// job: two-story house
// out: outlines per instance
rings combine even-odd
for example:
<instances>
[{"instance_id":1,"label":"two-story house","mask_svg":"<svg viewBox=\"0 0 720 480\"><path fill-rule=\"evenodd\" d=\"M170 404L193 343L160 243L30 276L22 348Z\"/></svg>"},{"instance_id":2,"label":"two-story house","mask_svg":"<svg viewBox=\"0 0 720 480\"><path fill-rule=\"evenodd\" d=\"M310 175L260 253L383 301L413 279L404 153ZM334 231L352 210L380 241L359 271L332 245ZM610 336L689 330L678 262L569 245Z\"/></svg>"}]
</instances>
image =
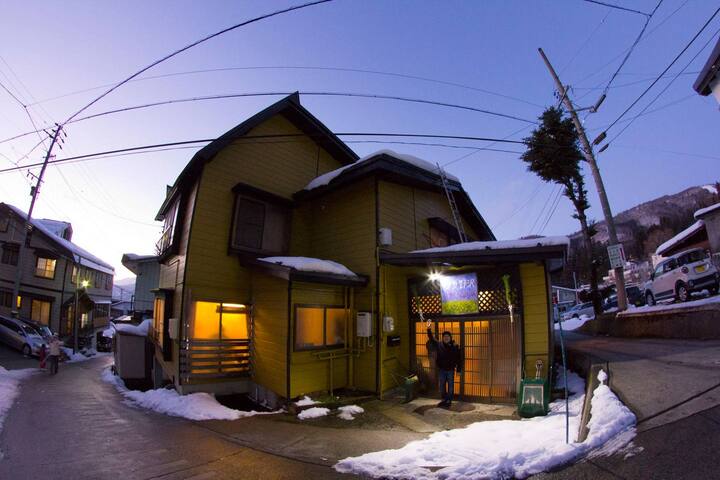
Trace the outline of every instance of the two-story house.
<instances>
[{"instance_id":1,"label":"two-story house","mask_svg":"<svg viewBox=\"0 0 720 480\"><path fill-rule=\"evenodd\" d=\"M384 394L412 371L432 385L433 366L426 349L427 325L436 333L451 330L465 350L465 368L456 381L457 394L472 400L511 401L526 370L534 377L537 361L546 378L551 376L552 341L549 270L562 264L567 246L564 238L498 242L457 178L443 174L431 162L384 150L361 159L302 105L296 93L254 115L196 153L171 188L156 218L166 223L159 243L160 280L155 302L152 338L156 345L155 382L170 382L180 391L249 392L259 400L275 405L303 394L345 388Z\"/></svg>"},{"instance_id":2,"label":"two-story house","mask_svg":"<svg viewBox=\"0 0 720 480\"><path fill-rule=\"evenodd\" d=\"M157 256L153 255L139 255L131 253L127 253L122 256L121 263L129 270L136 275L134 291L132 296L131 309L133 313L141 317L152 315L155 297L154 293L157 289L159 285L159 275L160 267Z\"/></svg>"},{"instance_id":3,"label":"two-story house","mask_svg":"<svg viewBox=\"0 0 720 480\"><path fill-rule=\"evenodd\" d=\"M84 336L91 336L108 325L114 271L113 267L72 242L72 226L66 222L44 219L32 219L25 247L21 249L22 233L27 216L25 212L9 204L0 203L0 313L7 315L17 314L22 318L32 319L48 326L62 337L70 337L73 333L73 324L77 320L79 333ZM13 300L13 289L17 273L18 264L22 265L19 298ZM24 256L22 262L18 262L21 251ZM77 316L74 310L77 303Z\"/></svg>"}]
</instances>

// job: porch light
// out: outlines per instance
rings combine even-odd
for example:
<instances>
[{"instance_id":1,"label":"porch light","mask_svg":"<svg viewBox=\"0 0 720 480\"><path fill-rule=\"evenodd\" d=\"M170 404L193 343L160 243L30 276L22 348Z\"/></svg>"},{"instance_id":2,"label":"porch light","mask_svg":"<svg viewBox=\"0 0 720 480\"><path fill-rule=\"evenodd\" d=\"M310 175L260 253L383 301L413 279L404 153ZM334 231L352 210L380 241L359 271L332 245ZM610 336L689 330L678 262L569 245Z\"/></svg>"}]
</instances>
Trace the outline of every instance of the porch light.
<instances>
[{"instance_id":1,"label":"porch light","mask_svg":"<svg viewBox=\"0 0 720 480\"><path fill-rule=\"evenodd\" d=\"M429 275L429 280L432 282L438 282L442 281L443 277L443 276L441 273L433 272Z\"/></svg>"},{"instance_id":2,"label":"porch light","mask_svg":"<svg viewBox=\"0 0 720 480\"><path fill-rule=\"evenodd\" d=\"M89 281L87 280L83 280L81 283L81 284L83 288L87 288L89 285Z\"/></svg>"}]
</instances>

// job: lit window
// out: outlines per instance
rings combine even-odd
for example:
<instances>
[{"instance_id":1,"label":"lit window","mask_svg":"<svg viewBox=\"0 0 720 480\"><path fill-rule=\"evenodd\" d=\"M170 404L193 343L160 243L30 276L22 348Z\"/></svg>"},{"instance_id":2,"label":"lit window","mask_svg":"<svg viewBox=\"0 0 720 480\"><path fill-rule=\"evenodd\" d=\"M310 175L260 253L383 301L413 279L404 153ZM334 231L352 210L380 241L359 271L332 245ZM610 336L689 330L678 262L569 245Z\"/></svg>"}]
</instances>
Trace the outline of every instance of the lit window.
<instances>
[{"instance_id":1,"label":"lit window","mask_svg":"<svg viewBox=\"0 0 720 480\"><path fill-rule=\"evenodd\" d=\"M249 338L248 331L248 320L247 307L242 304L223 303L200 301L196 301L193 320L192 338L200 340L224 340L245 339Z\"/></svg>"},{"instance_id":2,"label":"lit window","mask_svg":"<svg viewBox=\"0 0 720 480\"><path fill-rule=\"evenodd\" d=\"M163 346L164 327L165 309L165 298L156 298L154 301L153 324L153 330L152 335L154 339L162 348Z\"/></svg>"},{"instance_id":3,"label":"lit window","mask_svg":"<svg viewBox=\"0 0 720 480\"><path fill-rule=\"evenodd\" d=\"M341 346L345 345L345 334L347 314L345 309L337 307L304 307L298 306L296 310L295 327L295 350L304 350Z\"/></svg>"},{"instance_id":4,"label":"lit window","mask_svg":"<svg viewBox=\"0 0 720 480\"><path fill-rule=\"evenodd\" d=\"M51 259L42 257L38 257L37 259L35 275L39 277L49 279L53 279L55 275L56 259Z\"/></svg>"},{"instance_id":5,"label":"lit window","mask_svg":"<svg viewBox=\"0 0 720 480\"><path fill-rule=\"evenodd\" d=\"M47 301L43 301L35 299L32 299L31 306L31 319L35 321L45 325L49 325L50 313L51 307L51 303Z\"/></svg>"}]
</instances>

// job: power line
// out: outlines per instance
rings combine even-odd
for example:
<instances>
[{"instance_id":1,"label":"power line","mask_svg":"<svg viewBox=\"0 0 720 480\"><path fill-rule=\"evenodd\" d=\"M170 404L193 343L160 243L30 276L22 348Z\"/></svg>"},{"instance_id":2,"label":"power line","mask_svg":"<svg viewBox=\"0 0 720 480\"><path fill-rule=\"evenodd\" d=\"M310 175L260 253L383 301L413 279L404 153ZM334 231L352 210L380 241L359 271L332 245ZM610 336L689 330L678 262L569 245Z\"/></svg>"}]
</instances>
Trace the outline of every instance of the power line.
<instances>
[{"instance_id":1,"label":"power line","mask_svg":"<svg viewBox=\"0 0 720 480\"><path fill-rule=\"evenodd\" d=\"M549 213L544 223L538 232L538 236L542 234L547 226L554 215L559 205L560 201L562 197L562 186L558 191L555 199L554 204Z\"/></svg>"},{"instance_id":2,"label":"power line","mask_svg":"<svg viewBox=\"0 0 720 480\"><path fill-rule=\"evenodd\" d=\"M450 161L442 165L443 168L463 160L477 153L481 150L493 150L489 148L497 143L501 143L498 141L492 141L484 146L483 148L478 149L478 151L468 153ZM518 130L513 132L506 136L501 139L506 140L530 127L526 126ZM517 152L515 153L522 154L522 152Z\"/></svg>"},{"instance_id":3,"label":"power line","mask_svg":"<svg viewBox=\"0 0 720 480\"><path fill-rule=\"evenodd\" d=\"M528 235L531 235L534 230L539 220L543 215L543 212L544 214L546 208L550 202L551 198L555 195L555 188L554 186L551 190L549 195L544 203L542 208L536 218L535 221L529 230Z\"/></svg>"},{"instance_id":4,"label":"power line","mask_svg":"<svg viewBox=\"0 0 720 480\"><path fill-rule=\"evenodd\" d=\"M650 85L624 110L622 114L613 121L605 131L609 130L633 108L665 74L690 47L702 33L716 16L720 11L719 7L706 22L702 27L676 56L670 63Z\"/></svg>"},{"instance_id":5,"label":"power line","mask_svg":"<svg viewBox=\"0 0 720 480\"><path fill-rule=\"evenodd\" d=\"M641 11L628 8L613 4L603 2L596 0L582 0L588 3L591 3L599 5L628 12L632 13L641 14L639 15L649 16L649 14Z\"/></svg>"},{"instance_id":6,"label":"power line","mask_svg":"<svg viewBox=\"0 0 720 480\"><path fill-rule=\"evenodd\" d=\"M506 216L499 222L492 227L493 229L498 228L507 222L528 205L537 194L540 190L544 183L539 183L527 199L518 207L513 210L510 214Z\"/></svg>"},{"instance_id":7,"label":"power line","mask_svg":"<svg viewBox=\"0 0 720 480\"><path fill-rule=\"evenodd\" d=\"M603 25L610 14L612 10L608 10L608 11L597 26L595 28L576 51L571 58L564 67L561 68L561 72L565 70L570 66L580 53L587 45L597 32Z\"/></svg>"}]
</instances>

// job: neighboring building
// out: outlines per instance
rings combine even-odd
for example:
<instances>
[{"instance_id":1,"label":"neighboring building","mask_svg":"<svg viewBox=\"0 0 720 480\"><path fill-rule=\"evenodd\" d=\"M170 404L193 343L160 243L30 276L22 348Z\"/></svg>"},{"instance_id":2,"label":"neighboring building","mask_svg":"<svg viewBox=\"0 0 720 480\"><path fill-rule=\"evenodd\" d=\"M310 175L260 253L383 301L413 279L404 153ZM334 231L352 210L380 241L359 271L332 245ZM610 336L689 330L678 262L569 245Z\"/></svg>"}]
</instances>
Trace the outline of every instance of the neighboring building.
<instances>
[{"instance_id":1,"label":"neighboring building","mask_svg":"<svg viewBox=\"0 0 720 480\"><path fill-rule=\"evenodd\" d=\"M688 249L697 248L709 249L710 245L708 239L708 234L703 220L697 220L696 222L656 248L655 255L662 257L668 257Z\"/></svg>"},{"instance_id":2,"label":"neighboring building","mask_svg":"<svg viewBox=\"0 0 720 480\"><path fill-rule=\"evenodd\" d=\"M706 97L712 93L718 103L720 103L720 40L718 40L706 63L700 72L693 86L694 90L699 94Z\"/></svg>"},{"instance_id":3,"label":"neighboring building","mask_svg":"<svg viewBox=\"0 0 720 480\"><path fill-rule=\"evenodd\" d=\"M577 297L577 292L575 289L563 287L552 285L552 296L553 304L556 305L560 313L564 312L568 308L576 304L578 300Z\"/></svg>"},{"instance_id":4,"label":"neighboring building","mask_svg":"<svg viewBox=\"0 0 720 480\"><path fill-rule=\"evenodd\" d=\"M652 269L648 261L639 262L635 261L626 261L623 271L625 283L627 285L637 285L642 284L648 280ZM611 268L608 272L608 276L603 278L605 283L614 285L616 282L615 271Z\"/></svg>"},{"instance_id":5,"label":"neighboring building","mask_svg":"<svg viewBox=\"0 0 720 480\"><path fill-rule=\"evenodd\" d=\"M32 219L22 263L23 267L20 289L19 310L12 295L17 269L21 233L27 217L26 213L11 205L0 202L0 244L2 251L0 262L0 313L8 315L17 310L20 317L40 321L65 338L73 333L74 312L77 292L79 332L83 335L88 336L108 326L114 271L113 267L71 242L72 228L69 223L50 220ZM87 282L87 288L82 287L83 282Z\"/></svg>"},{"instance_id":6,"label":"neighboring building","mask_svg":"<svg viewBox=\"0 0 720 480\"><path fill-rule=\"evenodd\" d=\"M139 255L128 253L123 255L121 262L125 267L136 275L135 287L132 302L131 310L140 314L152 315L155 297L155 293L159 286L160 265L158 261L158 257L154 255Z\"/></svg>"},{"instance_id":7,"label":"neighboring building","mask_svg":"<svg viewBox=\"0 0 720 480\"><path fill-rule=\"evenodd\" d=\"M361 159L301 105L296 93L258 113L198 151L169 190L156 219L165 222L158 245L160 280L155 299L152 339L156 349L154 375L156 384L171 382L179 392L249 392L258 400L274 405L308 393L344 388L381 394L395 387L412 370L434 386L433 368L426 349L426 320L437 334L449 329L466 350L465 364L455 386L458 395L471 400L514 401L522 375L535 376L536 360L542 362L541 375L551 380L553 345L549 271L562 266L567 248L566 237L498 242L457 178L447 175L447 185L457 204L457 214L471 243L456 245L460 237L436 166L411 156L385 151ZM512 316L506 298L512 301Z\"/></svg>"},{"instance_id":8,"label":"neighboring building","mask_svg":"<svg viewBox=\"0 0 720 480\"><path fill-rule=\"evenodd\" d=\"M710 206L696 211L694 215L697 220L703 222L705 227L706 233L708 240L709 248L712 254L716 264L720 265L720 203L715 204Z\"/></svg>"}]
</instances>

